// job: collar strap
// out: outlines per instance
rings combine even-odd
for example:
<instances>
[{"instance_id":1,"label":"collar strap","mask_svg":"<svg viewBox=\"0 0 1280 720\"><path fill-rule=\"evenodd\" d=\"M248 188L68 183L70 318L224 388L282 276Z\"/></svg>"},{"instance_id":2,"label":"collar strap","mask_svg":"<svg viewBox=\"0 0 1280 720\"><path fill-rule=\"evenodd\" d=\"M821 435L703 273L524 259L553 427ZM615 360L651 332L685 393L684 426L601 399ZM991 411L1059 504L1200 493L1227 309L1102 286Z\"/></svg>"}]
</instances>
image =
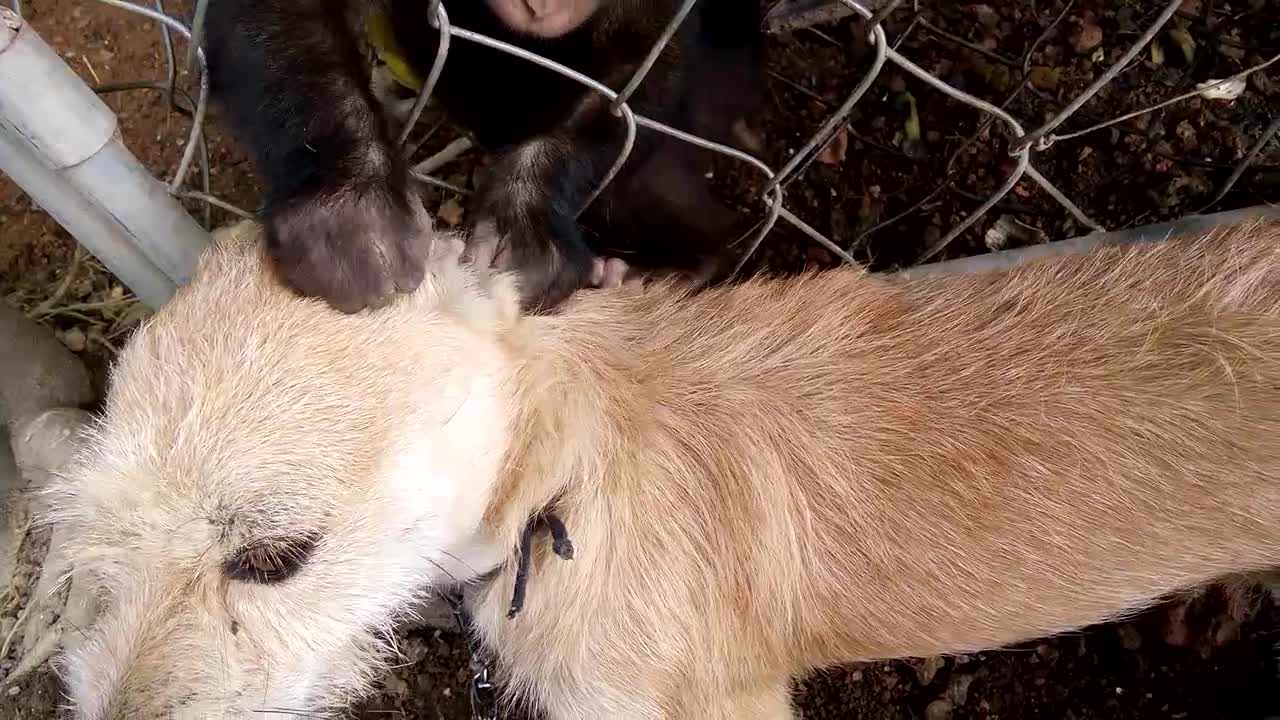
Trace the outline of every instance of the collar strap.
<instances>
[{"instance_id":1,"label":"collar strap","mask_svg":"<svg viewBox=\"0 0 1280 720\"><path fill-rule=\"evenodd\" d=\"M552 549L557 556L566 560L572 560L574 555L574 547L568 536L567 530L564 524L555 513L549 510L543 510L530 519L521 535L519 556L511 604L507 615L508 619L514 618L523 607L527 590L532 551L532 544L535 534L541 531L548 531L552 537Z\"/></svg>"}]
</instances>

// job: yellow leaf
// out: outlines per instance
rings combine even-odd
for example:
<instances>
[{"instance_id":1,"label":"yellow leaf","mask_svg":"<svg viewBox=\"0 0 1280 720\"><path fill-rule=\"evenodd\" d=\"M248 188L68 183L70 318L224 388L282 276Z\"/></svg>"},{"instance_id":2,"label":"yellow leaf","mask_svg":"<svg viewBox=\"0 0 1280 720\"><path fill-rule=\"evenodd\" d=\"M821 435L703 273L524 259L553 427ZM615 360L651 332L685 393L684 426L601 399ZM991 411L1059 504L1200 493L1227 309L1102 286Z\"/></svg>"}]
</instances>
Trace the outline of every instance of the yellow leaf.
<instances>
[{"instance_id":1,"label":"yellow leaf","mask_svg":"<svg viewBox=\"0 0 1280 720\"><path fill-rule=\"evenodd\" d=\"M369 15L367 23L367 33L369 41L378 57L384 62L395 80L408 89L418 92L422 87L424 80L415 70L404 57L401 49L396 42L387 17L378 11Z\"/></svg>"},{"instance_id":2,"label":"yellow leaf","mask_svg":"<svg viewBox=\"0 0 1280 720\"><path fill-rule=\"evenodd\" d=\"M918 141L921 136L921 128L916 103L913 96L907 91L905 98L909 105L909 114L903 126L907 140Z\"/></svg>"},{"instance_id":3,"label":"yellow leaf","mask_svg":"<svg viewBox=\"0 0 1280 720\"><path fill-rule=\"evenodd\" d=\"M1188 31L1184 28L1174 28L1169 30L1169 35L1175 42L1181 50L1188 64L1192 63L1194 59L1196 43Z\"/></svg>"}]
</instances>

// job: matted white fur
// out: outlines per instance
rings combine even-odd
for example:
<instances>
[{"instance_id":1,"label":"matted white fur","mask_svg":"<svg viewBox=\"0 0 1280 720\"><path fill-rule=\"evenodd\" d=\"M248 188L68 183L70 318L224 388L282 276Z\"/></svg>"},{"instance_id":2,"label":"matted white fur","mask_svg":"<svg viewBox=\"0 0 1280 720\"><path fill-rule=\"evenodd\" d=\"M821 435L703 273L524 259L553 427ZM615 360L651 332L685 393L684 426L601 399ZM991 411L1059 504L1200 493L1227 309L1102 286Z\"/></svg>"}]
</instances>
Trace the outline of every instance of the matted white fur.
<instances>
[{"instance_id":1,"label":"matted white fur","mask_svg":"<svg viewBox=\"0 0 1280 720\"><path fill-rule=\"evenodd\" d=\"M381 310L348 316L287 292L269 274L251 224L220 235L191 282L130 340L114 373L106 411L77 466L52 490L52 519L70 530L69 556L92 578L105 613L62 666L78 716L86 720L290 716L340 708L367 689L389 655L390 629L418 595L445 581L482 579L470 597L480 636L502 654L512 698L536 701L556 720L611 718L780 720L791 717L787 680L806 669L845 661L969 651L1067 630L1136 609L1182 587L1280 564L1280 223L1254 223L1193 240L1052 259L998 275L942 277L895 285L851 269L709 290L690 297L664 285L582 293L554 317L520 317L510 278L482 276L458 264L456 243L444 241L420 290ZM507 621L518 535L528 517L551 502L565 521L577 552L569 562L536 545L527 605ZM226 577L222 564L248 542L316 536L309 558L291 578L266 586Z\"/></svg>"}]
</instances>

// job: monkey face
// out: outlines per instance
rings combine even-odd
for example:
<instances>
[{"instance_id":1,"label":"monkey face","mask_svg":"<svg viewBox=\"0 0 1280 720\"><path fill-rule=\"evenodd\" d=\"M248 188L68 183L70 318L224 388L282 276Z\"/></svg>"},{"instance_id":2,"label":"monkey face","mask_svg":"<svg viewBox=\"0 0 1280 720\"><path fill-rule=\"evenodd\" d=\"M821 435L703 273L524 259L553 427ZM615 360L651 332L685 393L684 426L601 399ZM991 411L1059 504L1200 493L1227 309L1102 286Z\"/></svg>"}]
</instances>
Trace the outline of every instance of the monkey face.
<instances>
[{"instance_id":1,"label":"monkey face","mask_svg":"<svg viewBox=\"0 0 1280 720\"><path fill-rule=\"evenodd\" d=\"M488 0L491 10L509 27L519 33L542 38L552 38L564 35L578 28L595 13L603 0Z\"/></svg>"}]
</instances>

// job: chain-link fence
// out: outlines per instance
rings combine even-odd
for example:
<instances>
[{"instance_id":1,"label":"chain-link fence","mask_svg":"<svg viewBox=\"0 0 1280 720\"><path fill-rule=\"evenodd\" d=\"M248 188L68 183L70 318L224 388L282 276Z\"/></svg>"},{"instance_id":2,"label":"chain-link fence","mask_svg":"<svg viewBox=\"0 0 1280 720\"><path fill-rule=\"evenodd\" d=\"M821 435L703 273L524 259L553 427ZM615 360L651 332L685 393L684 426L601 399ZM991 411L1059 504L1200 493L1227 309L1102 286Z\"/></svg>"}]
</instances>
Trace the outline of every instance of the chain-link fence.
<instances>
[{"instance_id":1,"label":"chain-link fence","mask_svg":"<svg viewBox=\"0 0 1280 720\"><path fill-rule=\"evenodd\" d=\"M992 126L1002 130L1010 160L1007 175L989 192L975 196L973 208L943 234L928 241L909 266L933 260L1026 179L1058 203L1080 227L1096 231L1108 230L1037 169L1038 152L1194 98L1234 97L1246 91L1246 79L1279 61L1279 54L1232 74L1077 130L1063 132L1062 127L1103 88L1139 62L1145 50L1189 0L1172 0L1162 5L1144 28L1089 86L1045 120L1031 124L1013 116L1008 109L1013 98L1031 81L1031 56L1069 12L1076 0L1070 0L1025 53L1018 85L1002 104L993 104L940 79L895 49L917 25L964 46L973 44L929 24L929 20L901 0L773 0L765 17L769 31L789 32L853 15L862 21L860 28L871 51L870 63L851 91L809 138L777 169L749 153L700 138L635 113L628 102L697 0L685 0L634 76L620 91L528 51L450 23L445 1L431 0L430 15L435 30L441 34L440 49L397 140L407 153L422 147L423 141L409 142L455 43L478 43L553 70L608 98L627 137L608 174L590 197L594 200L627 161L637 132L662 132L740 162L759 175L759 220L743 240L749 244L739 263L740 269L780 221L793 227L837 258L854 263L851 251L864 237L924 207L944 186L851 237L831 237L788 208L787 191L846 126L851 113L886 70L890 67L983 114L983 120L961 145L961 149L990 136ZM190 133L165 187L172 196L199 203L197 213L208 227L215 206L244 218L251 214L215 196L210 187L210 158L203 131L208 102L208 82L199 45L207 0L197 0L189 22L168 14L162 0L146 6L123 0L97 0L155 23L164 41L166 76L95 87L98 93L159 89L173 108L191 117ZM427 184L465 196L467 189L433 174L471 146L463 137L413 165L414 176ZM1253 140L1232 171L1222 181L1205 210L1224 197L1280 130L1280 111ZM893 13L914 13L914 18L892 47L881 22ZM178 80L183 63L189 67L193 88L182 88ZM188 51L179 53L173 35L184 37ZM190 262L185 255L169 264ZM168 273L181 279L181 267Z\"/></svg>"},{"instance_id":2,"label":"chain-link fence","mask_svg":"<svg viewBox=\"0 0 1280 720\"><path fill-rule=\"evenodd\" d=\"M641 69L619 91L527 52L449 23L447 4L483 0L436 0L429 9L444 42L420 94L403 104L408 117L397 138L417 177L444 197L468 196L467 179L443 173L472 147L469 139L445 137L440 119L427 119L431 90L457 43L480 43L555 70L610 98L628 139L594 198L622 167L639 132L661 132L710 150L750 174L756 224L743 239L752 252L742 253L743 264L769 240L791 232L840 260L851 262L870 236L893 229L905 218L934 212L945 227L912 248L898 268L905 276L950 267L961 271L1006 266L1031 256L1082 250L1097 238L1076 238L937 264L937 258L959 254L956 241L985 220L987 234L1002 227L996 209L1021 190L1042 191L1067 219L1058 229L1128 230L1137 239L1158 238L1175 229L1202 229L1260 211L1259 207L1158 225L1115 221L1084 200L1051 152L1104 131L1125 128L1181 103L1232 103L1262 96L1253 123L1232 128L1239 145L1227 156L1189 158L1207 167L1217 182L1184 207L1191 216L1215 207L1251 172L1270 161L1280 127L1280 94L1257 81L1280 66L1280 10L1274 2L1245 0L1231 18L1253 9L1278 43L1223 39L1240 52L1236 70L1198 83L1182 77L1179 85L1147 82L1154 89L1117 112L1112 102L1099 114L1097 101L1119 77L1153 78L1153 37L1169 35L1176 17L1221 12L1232 3L1152 0L1113 3L1136 7L1134 29L1110 37L1116 47L1095 57L1082 87L1032 113L1015 101L1037 85L1033 58L1088 0L1055 0L1013 57L940 25L929 13L901 0L771 0L766 19L767 31L787 35L808 33L828 48L858 47L849 63L859 69L829 83L835 95L770 68L775 78L815 104L823 115L794 140L794 148L776 163L681 132L635 112L628 102L697 0L684 0ZM121 0L77 0L116 7L154 25L162 52L153 76L86 84L20 20L21 1L0 14L0 168L73 234L147 305L158 306L188 275L212 225L233 216L251 218L248 199L215 192L218 160L205 130L209 91L198 41L207 0L155 0L146 5ZM922 106L921 117L942 135L953 134L939 174L922 177L898 203L846 232L817 216L805 187L827 182L840 142L884 145L883 138L857 138L853 117L864 107L869 117L881 114L896 73L970 110L981 119L943 116ZM164 180L158 182L120 142L121 121L96 97L145 92L188 122L181 145L166 147ZM1013 81L985 99L940 69L942 62L909 42L921 32L943 47L942 57L958 48L1012 69ZM73 272L67 272L55 291L34 303L28 314L41 321L60 311L75 323L95 306L120 305L117 297L54 308ZM1007 154L1007 162L991 162L1003 175L961 172L955 159L976 145ZM102 331L105 343L124 336L138 316L120 311ZM54 650L52 644L26 656L5 682L41 663ZM935 211L937 198L953 190L963 206L959 217Z\"/></svg>"}]
</instances>

